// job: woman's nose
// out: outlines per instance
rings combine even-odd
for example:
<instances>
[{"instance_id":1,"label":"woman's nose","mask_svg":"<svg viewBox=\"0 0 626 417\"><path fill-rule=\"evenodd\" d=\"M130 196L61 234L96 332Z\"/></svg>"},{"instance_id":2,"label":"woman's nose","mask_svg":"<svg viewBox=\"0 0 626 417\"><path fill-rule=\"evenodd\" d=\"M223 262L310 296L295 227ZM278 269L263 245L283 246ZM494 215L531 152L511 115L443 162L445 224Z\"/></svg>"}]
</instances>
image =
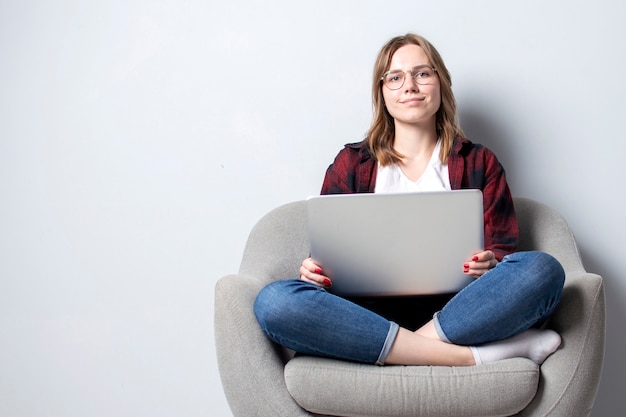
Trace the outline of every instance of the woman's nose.
<instances>
[{"instance_id":1,"label":"woman's nose","mask_svg":"<svg viewBox=\"0 0 626 417\"><path fill-rule=\"evenodd\" d=\"M415 80L412 73L408 72L406 73L405 74L405 81L404 86L406 91L419 91L419 86Z\"/></svg>"}]
</instances>

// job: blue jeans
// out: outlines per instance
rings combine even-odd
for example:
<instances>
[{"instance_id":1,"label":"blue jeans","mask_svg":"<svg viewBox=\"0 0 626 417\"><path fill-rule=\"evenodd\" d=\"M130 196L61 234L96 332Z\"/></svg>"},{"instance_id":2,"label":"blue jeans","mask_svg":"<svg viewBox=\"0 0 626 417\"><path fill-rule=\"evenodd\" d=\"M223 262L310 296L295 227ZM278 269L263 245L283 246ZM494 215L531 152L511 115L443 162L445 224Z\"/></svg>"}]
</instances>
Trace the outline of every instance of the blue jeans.
<instances>
[{"instance_id":1,"label":"blue jeans","mask_svg":"<svg viewBox=\"0 0 626 417\"><path fill-rule=\"evenodd\" d=\"M337 296L318 286L299 280L279 280L269 284L260 291L254 305L255 314L262 329L270 339L279 344L301 353L359 362L383 364L398 332L399 325L354 301ZM544 252L516 252L505 257L499 264L456 294L434 316L435 327L441 339L455 344L472 346L511 337L545 321L552 313L559 303L565 277L563 269L556 259ZM417 302L415 307L416 315L421 306Z\"/></svg>"}]
</instances>

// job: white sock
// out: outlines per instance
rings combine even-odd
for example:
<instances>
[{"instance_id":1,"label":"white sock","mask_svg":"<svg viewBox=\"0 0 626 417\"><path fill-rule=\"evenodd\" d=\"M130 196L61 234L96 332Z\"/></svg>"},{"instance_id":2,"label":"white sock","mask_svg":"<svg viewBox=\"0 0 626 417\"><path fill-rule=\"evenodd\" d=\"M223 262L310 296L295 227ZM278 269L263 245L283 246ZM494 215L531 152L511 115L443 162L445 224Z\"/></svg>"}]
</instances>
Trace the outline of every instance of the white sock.
<instances>
[{"instance_id":1,"label":"white sock","mask_svg":"<svg viewBox=\"0 0 626 417\"><path fill-rule=\"evenodd\" d=\"M561 343L561 339L558 333L551 330L530 329L511 338L478 346L474 346L470 347L475 359L476 365L483 364L516 357L524 357L532 360L539 365L542 364L547 357L557 350Z\"/></svg>"}]
</instances>

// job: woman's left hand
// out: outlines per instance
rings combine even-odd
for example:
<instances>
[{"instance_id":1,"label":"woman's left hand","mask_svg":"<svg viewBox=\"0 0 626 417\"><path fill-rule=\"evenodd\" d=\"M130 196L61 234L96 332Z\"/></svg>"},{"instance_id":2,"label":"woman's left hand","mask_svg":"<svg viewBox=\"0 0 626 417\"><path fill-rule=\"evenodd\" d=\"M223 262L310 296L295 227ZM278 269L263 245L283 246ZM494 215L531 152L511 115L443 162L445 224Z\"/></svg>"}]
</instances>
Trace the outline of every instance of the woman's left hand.
<instances>
[{"instance_id":1,"label":"woman's left hand","mask_svg":"<svg viewBox=\"0 0 626 417\"><path fill-rule=\"evenodd\" d=\"M478 278L491 269L497 265L498 261L492 251L486 250L473 255L472 259L467 261L463 266L463 271L464 273L473 277Z\"/></svg>"}]
</instances>

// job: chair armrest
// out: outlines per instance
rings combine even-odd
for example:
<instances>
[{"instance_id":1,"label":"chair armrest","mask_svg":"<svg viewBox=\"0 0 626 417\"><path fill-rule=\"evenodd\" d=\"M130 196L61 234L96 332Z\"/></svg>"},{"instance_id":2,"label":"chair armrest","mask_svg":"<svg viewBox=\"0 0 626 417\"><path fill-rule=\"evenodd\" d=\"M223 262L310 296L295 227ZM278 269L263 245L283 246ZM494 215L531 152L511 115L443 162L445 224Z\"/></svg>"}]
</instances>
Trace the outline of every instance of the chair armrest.
<instances>
[{"instance_id":1,"label":"chair armrest","mask_svg":"<svg viewBox=\"0 0 626 417\"><path fill-rule=\"evenodd\" d=\"M297 405L288 393L283 375L284 365L290 356L285 349L274 344L264 334L257 323L253 310L254 301L258 293L264 285L262 281L249 275L239 274L225 276L217 282L215 289L215 336L218 365L224 391L234 416L311 416Z\"/></svg>"},{"instance_id":2,"label":"chair armrest","mask_svg":"<svg viewBox=\"0 0 626 417\"><path fill-rule=\"evenodd\" d=\"M541 368L541 379L536 397L520 415L525 416L535 415L545 416L549 415L562 416L589 416L594 402L600 379L604 354L605 332L605 304L603 282L600 276L580 270L568 272L563 292L561 303L546 326L561 334L563 342L560 348L544 362Z\"/></svg>"}]
</instances>

